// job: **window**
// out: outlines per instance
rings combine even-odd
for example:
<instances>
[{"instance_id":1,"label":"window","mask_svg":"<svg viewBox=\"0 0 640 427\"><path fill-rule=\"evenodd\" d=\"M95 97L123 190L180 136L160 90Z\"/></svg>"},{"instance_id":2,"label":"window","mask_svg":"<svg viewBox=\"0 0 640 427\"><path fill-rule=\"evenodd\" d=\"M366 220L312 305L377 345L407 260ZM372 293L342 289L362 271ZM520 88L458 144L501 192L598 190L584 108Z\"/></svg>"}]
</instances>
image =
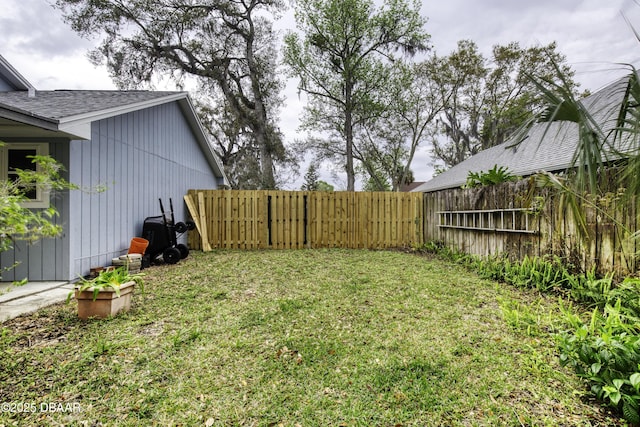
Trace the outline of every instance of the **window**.
<instances>
[{"instance_id":1,"label":"window","mask_svg":"<svg viewBox=\"0 0 640 427\"><path fill-rule=\"evenodd\" d=\"M36 166L32 161L32 156L39 155L44 156L48 155L48 143L5 143L0 148L0 168L0 178L15 181L18 176L15 169L30 170L35 170ZM35 208L47 208L49 205L49 194L48 190L40 187L34 187L26 190L25 195L30 200L24 203L24 207Z\"/></svg>"}]
</instances>

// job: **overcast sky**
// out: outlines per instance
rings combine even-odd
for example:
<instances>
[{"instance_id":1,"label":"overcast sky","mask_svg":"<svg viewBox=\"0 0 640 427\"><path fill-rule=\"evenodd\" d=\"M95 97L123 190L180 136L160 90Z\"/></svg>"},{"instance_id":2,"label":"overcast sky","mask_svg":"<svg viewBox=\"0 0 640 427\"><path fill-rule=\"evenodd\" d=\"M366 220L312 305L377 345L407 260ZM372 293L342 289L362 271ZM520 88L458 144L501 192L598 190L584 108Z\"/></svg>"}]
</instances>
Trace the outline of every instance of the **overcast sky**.
<instances>
[{"instance_id":1,"label":"overcast sky","mask_svg":"<svg viewBox=\"0 0 640 427\"><path fill-rule=\"evenodd\" d=\"M576 80L581 83L581 88L594 91L624 74L623 64L640 65L640 44L623 18L623 12L640 32L640 6L632 0L425 0L422 4L422 15L428 19L426 30L432 37L433 50L444 56L454 49L458 40L471 39L487 55L493 45L518 41L522 47L557 42L559 51L566 55L568 62L576 72ZM86 54L96 41L82 40L64 24L59 13L50 6L53 0L0 0L0 53L28 80L38 89L114 89L105 69L96 68L87 61ZM296 134L298 115L302 107L295 88L295 82L291 82L286 91L287 102L281 116L280 126L288 143L301 136ZM417 181L428 180L431 176L428 148L424 147L414 161L412 168ZM279 23L280 28L293 28L294 23L290 12ZM324 173L322 178L332 181L338 190L346 184L335 180ZM292 189L300 186L299 181L290 185Z\"/></svg>"}]
</instances>

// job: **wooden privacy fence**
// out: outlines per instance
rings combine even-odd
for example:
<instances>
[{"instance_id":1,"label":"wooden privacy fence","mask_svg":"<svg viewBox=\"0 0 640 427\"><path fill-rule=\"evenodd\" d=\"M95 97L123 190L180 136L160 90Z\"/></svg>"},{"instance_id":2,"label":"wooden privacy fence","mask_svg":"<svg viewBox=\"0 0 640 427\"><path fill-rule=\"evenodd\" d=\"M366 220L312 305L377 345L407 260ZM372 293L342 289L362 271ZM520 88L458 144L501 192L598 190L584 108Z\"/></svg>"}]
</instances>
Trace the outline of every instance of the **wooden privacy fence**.
<instances>
[{"instance_id":1,"label":"wooden privacy fence","mask_svg":"<svg viewBox=\"0 0 640 427\"><path fill-rule=\"evenodd\" d=\"M198 229L189 234L189 246L195 249L228 248L250 249L267 248L285 249L338 247L345 248L382 248L408 246L423 243L423 196L419 193L357 192L324 192L249 190L190 190L184 198Z\"/></svg>"},{"instance_id":2,"label":"wooden privacy fence","mask_svg":"<svg viewBox=\"0 0 640 427\"><path fill-rule=\"evenodd\" d=\"M523 180L516 183L508 183L474 189L451 189L424 194L424 213L425 241L439 241L462 252L483 256L504 254L513 259L551 254L559 255L585 270L595 267L599 273L612 272L619 276L636 273L638 266L636 239L632 236L640 224L635 201L626 201L617 195L617 189L612 188L601 198L586 197L581 200L579 209L584 212L589 236L586 240L580 237L575 219L570 210L561 208L561 195L549 189L538 189L531 180ZM608 182L603 179L602 186Z\"/></svg>"}]
</instances>

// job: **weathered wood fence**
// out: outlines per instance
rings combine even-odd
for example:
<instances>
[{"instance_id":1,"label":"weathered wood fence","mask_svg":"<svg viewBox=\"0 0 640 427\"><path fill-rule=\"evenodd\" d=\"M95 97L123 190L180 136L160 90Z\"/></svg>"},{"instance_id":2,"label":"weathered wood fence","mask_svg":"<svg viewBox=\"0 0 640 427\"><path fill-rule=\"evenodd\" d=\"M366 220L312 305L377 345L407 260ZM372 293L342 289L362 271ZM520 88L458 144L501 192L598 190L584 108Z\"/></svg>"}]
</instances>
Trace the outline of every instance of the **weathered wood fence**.
<instances>
[{"instance_id":1,"label":"weathered wood fence","mask_svg":"<svg viewBox=\"0 0 640 427\"><path fill-rule=\"evenodd\" d=\"M467 253L485 256L505 254L514 259L522 259L527 256L559 255L585 270L594 267L601 273L612 272L618 275L634 274L640 265L636 255L636 240L632 236L640 224L636 203L623 200L612 187L605 196L599 198L587 197L580 202L579 209L585 213L589 240L580 238L576 221L570 210L561 209L561 195L548 189L538 190L532 181L524 180L515 183L508 183L475 189L455 189L426 193L424 197L424 215L425 241L440 241L448 246ZM533 197L527 197L532 190Z\"/></svg>"},{"instance_id":2,"label":"weathered wood fence","mask_svg":"<svg viewBox=\"0 0 640 427\"><path fill-rule=\"evenodd\" d=\"M254 191L238 190L190 190L184 199L198 228L189 234L189 246L194 249L227 248L253 249L264 248L274 248L278 249L339 247L344 248L382 248L414 245L423 243L423 195L417 193L361 192Z\"/></svg>"}]
</instances>

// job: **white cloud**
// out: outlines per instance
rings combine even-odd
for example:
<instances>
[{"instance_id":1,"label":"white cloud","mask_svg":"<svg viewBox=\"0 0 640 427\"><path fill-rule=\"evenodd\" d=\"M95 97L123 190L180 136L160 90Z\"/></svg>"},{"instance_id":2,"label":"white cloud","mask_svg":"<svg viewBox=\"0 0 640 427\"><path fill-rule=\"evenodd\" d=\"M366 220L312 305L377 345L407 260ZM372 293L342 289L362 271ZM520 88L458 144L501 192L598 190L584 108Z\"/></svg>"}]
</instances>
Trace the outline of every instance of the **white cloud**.
<instances>
[{"instance_id":1,"label":"white cloud","mask_svg":"<svg viewBox=\"0 0 640 427\"><path fill-rule=\"evenodd\" d=\"M62 20L60 12L54 9L45 0L2 0L3 13L0 17L0 38L1 54L28 80L40 90L61 89L110 89L114 88L106 69L90 64L86 55L88 50L95 46L95 42L83 39L71 30Z\"/></svg>"}]
</instances>

